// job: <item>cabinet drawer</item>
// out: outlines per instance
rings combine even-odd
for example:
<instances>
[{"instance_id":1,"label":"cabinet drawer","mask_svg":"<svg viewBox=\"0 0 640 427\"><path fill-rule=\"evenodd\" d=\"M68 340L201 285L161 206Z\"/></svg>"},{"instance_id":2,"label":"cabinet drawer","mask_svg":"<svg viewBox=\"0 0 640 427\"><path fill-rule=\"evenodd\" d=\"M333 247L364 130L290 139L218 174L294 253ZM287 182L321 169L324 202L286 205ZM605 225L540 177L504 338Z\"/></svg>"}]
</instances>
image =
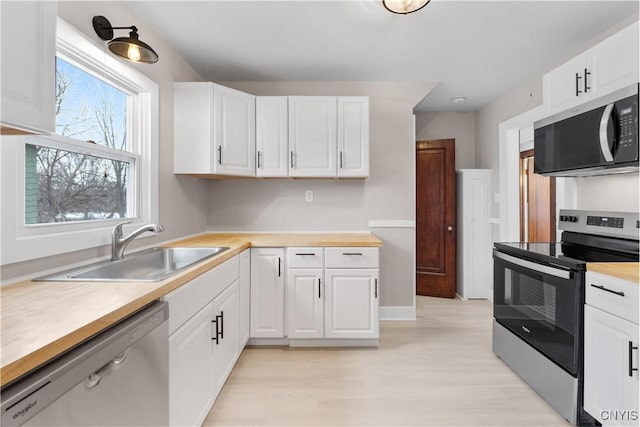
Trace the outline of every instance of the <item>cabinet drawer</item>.
<instances>
[{"instance_id":1,"label":"cabinet drawer","mask_svg":"<svg viewBox=\"0 0 640 427\"><path fill-rule=\"evenodd\" d=\"M235 256L197 277L184 285L164 296L163 300L169 302L169 334L171 334L225 289L239 277L239 256Z\"/></svg>"},{"instance_id":2,"label":"cabinet drawer","mask_svg":"<svg viewBox=\"0 0 640 427\"><path fill-rule=\"evenodd\" d=\"M379 268L379 252L378 248L372 247L331 247L325 249L326 260L325 265L326 268Z\"/></svg>"},{"instance_id":3,"label":"cabinet drawer","mask_svg":"<svg viewBox=\"0 0 640 427\"><path fill-rule=\"evenodd\" d=\"M324 253L323 248L313 247L291 247L287 249L287 268L323 268L323 263Z\"/></svg>"},{"instance_id":4,"label":"cabinet drawer","mask_svg":"<svg viewBox=\"0 0 640 427\"><path fill-rule=\"evenodd\" d=\"M586 277L586 304L632 322L638 324L638 317L639 313L638 304L639 293L637 284L610 276L594 272L587 272Z\"/></svg>"}]
</instances>

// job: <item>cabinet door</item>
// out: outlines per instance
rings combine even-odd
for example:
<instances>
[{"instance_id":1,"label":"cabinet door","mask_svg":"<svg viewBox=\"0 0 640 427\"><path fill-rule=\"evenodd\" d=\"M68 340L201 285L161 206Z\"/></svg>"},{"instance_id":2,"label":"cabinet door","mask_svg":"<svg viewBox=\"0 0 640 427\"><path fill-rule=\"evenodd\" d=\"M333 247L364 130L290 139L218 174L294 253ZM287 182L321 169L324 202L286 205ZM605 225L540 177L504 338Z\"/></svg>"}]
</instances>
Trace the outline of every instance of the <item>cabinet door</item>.
<instances>
[{"instance_id":1,"label":"cabinet door","mask_svg":"<svg viewBox=\"0 0 640 427\"><path fill-rule=\"evenodd\" d=\"M255 176L255 96L219 85L214 85L214 144L216 151L215 173L220 175Z\"/></svg>"},{"instance_id":2,"label":"cabinet door","mask_svg":"<svg viewBox=\"0 0 640 427\"><path fill-rule=\"evenodd\" d=\"M215 329L218 334L218 339L210 341L213 348L213 363L215 396L222 388L232 369L237 359L240 335L239 334L239 280L237 280L218 296L213 300L214 306L214 321Z\"/></svg>"},{"instance_id":3,"label":"cabinet door","mask_svg":"<svg viewBox=\"0 0 640 427\"><path fill-rule=\"evenodd\" d=\"M338 121L337 125L338 131L337 137L338 151L338 177L368 177L369 173L369 97L338 97L337 103Z\"/></svg>"},{"instance_id":4,"label":"cabinet door","mask_svg":"<svg viewBox=\"0 0 640 427\"><path fill-rule=\"evenodd\" d=\"M56 2L40 1L0 2L1 12L1 49L2 53L0 90L1 94L1 118L3 130L5 126L38 133L47 132L55 133L55 97L56 15Z\"/></svg>"},{"instance_id":5,"label":"cabinet door","mask_svg":"<svg viewBox=\"0 0 640 427\"><path fill-rule=\"evenodd\" d=\"M584 71L586 67L586 55L582 54L565 63L544 76L543 80L544 88L544 101L551 113L562 111L570 108L586 100L584 92Z\"/></svg>"},{"instance_id":6,"label":"cabinet door","mask_svg":"<svg viewBox=\"0 0 640 427\"><path fill-rule=\"evenodd\" d=\"M211 302L173 333L169 338L170 357L169 362L169 409L170 425L181 426L201 425L213 404L215 391L214 389L212 339L214 335L212 328L213 302Z\"/></svg>"},{"instance_id":7,"label":"cabinet door","mask_svg":"<svg viewBox=\"0 0 640 427\"><path fill-rule=\"evenodd\" d=\"M323 273L323 269L289 269L287 275L287 300L288 322L288 338L322 338L324 335L324 293L322 279Z\"/></svg>"},{"instance_id":8,"label":"cabinet door","mask_svg":"<svg viewBox=\"0 0 640 427\"><path fill-rule=\"evenodd\" d=\"M370 338L377 339L379 335L379 328L378 269L326 269L325 274L326 283L325 290L325 338Z\"/></svg>"},{"instance_id":9,"label":"cabinet door","mask_svg":"<svg viewBox=\"0 0 640 427\"><path fill-rule=\"evenodd\" d=\"M262 177L284 177L288 176L288 105L287 97L279 96L256 97L256 175Z\"/></svg>"},{"instance_id":10,"label":"cabinet door","mask_svg":"<svg viewBox=\"0 0 640 427\"><path fill-rule=\"evenodd\" d=\"M638 325L632 323L585 304L585 316L584 361L585 367L584 390L584 407L586 411L604 425L638 425L637 419L625 418L623 411L638 411L638 371L634 370L630 372L630 368L638 368L638 350L629 347L638 347Z\"/></svg>"},{"instance_id":11,"label":"cabinet door","mask_svg":"<svg viewBox=\"0 0 640 427\"><path fill-rule=\"evenodd\" d=\"M336 171L337 104L337 97L289 97L289 175L296 177L336 177Z\"/></svg>"},{"instance_id":12,"label":"cabinet door","mask_svg":"<svg viewBox=\"0 0 640 427\"><path fill-rule=\"evenodd\" d=\"M638 82L639 78L638 64L639 62L638 21L598 44L587 52L587 67L591 73L588 83L592 91L592 96L599 97Z\"/></svg>"},{"instance_id":13,"label":"cabinet door","mask_svg":"<svg viewBox=\"0 0 640 427\"><path fill-rule=\"evenodd\" d=\"M239 333L240 337L239 342L239 351L241 352L249 339L250 325L250 251L248 248L239 255L240 268L239 285Z\"/></svg>"},{"instance_id":14,"label":"cabinet door","mask_svg":"<svg viewBox=\"0 0 640 427\"><path fill-rule=\"evenodd\" d=\"M251 328L250 337L255 338L284 338L284 248L252 248L251 253Z\"/></svg>"}]
</instances>

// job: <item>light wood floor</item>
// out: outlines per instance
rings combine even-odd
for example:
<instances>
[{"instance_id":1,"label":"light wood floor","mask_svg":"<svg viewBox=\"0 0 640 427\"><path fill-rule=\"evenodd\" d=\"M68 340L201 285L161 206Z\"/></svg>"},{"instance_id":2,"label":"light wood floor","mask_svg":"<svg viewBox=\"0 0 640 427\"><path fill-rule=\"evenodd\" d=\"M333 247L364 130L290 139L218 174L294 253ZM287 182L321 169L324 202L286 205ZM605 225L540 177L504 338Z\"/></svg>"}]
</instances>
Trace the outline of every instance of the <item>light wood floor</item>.
<instances>
[{"instance_id":1,"label":"light wood floor","mask_svg":"<svg viewBox=\"0 0 640 427\"><path fill-rule=\"evenodd\" d=\"M231 425L308 426L472 426L481 425L504 426L569 426L566 422L491 352L491 333L492 305L487 300L465 301L418 297L417 305L418 319L414 322L382 322L380 347L376 349L319 349L249 348L244 351L205 422L205 426Z\"/></svg>"}]
</instances>

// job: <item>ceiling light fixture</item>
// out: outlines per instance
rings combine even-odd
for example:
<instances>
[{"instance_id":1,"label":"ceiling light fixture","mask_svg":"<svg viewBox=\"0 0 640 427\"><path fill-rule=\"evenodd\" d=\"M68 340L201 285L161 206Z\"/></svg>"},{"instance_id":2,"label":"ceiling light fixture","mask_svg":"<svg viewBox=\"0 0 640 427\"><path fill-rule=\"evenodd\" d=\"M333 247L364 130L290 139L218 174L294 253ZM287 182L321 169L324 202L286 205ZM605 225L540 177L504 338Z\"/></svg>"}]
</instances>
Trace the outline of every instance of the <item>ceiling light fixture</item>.
<instances>
[{"instance_id":1,"label":"ceiling light fixture","mask_svg":"<svg viewBox=\"0 0 640 427\"><path fill-rule=\"evenodd\" d=\"M428 4L431 0L383 0L382 2L385 8L391 12L397 14L404 14L404 15L415 12L419 10Z\"/></svg>"},{"instance_id":2,"label":"ceiling light fixture","mask_svg":"<svg viewBox=\"0 0 640 427\"><path fill-rule=\"evenodd\" d=\"M451 102L455 104L461 104L465 102L466 98L467 97L458 96L460 97L455 97L451 99Z\"/></svg>"},{"instance_id":3,"label":"ceiling light fixture","mask_svg":"<svg viewBox=\"0 0 640 427\"><path fill-rule=\"evenodd\" d=\"M139 40L137 27L133 26L127 27L113 27L105 16L93 16L93 27L96 33L102 40L109 41L108 46L110 51L117 55L133 62L156 63L159 59L157 53L147 44ZM126 29L131 30L128 37L124 37L114 38L113 30L119 30Z\"/></svg>"}]
</instances>

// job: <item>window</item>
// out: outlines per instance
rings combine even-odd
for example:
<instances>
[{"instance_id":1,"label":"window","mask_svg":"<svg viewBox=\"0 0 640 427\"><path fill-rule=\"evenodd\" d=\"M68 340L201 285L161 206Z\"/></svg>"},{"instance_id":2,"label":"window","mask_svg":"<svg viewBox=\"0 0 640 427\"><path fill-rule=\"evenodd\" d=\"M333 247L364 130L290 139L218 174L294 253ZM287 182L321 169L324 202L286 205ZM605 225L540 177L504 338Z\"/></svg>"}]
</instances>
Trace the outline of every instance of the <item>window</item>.
<instances>
[{"instance_id":1,"label":"window","mask_svg":"<svg viewBox=\"0 0 640 427\"><path fill-rule=\"evenodd\" d=\"M25 224L35 224L102 219L122 219L134 216L135 203L127 199L129 185L136 181L128 179L139 156L129 150L127 126L131 96L95 76L58 57L56 61L56 131L58 135L70 138L85 145L83 153L63 149L55 146L46 146L27 143L25 147ZM93 149L92 145L110 148L106 152Z\"/></svg>"},{"instance_id":2,"label":"window","mask_svg":"<svg viewBox=\"0 0 640 427\"><path fill-rule=\"evenodd\" d=\"M2 185L2 206L16 205L16 209L2 209L2 246L3 264L109 244L111 227L125 219L133 222L124 229L132 229L142 223L157 222L158 130L158 85L124 62L107 53L105 48L97 44L59 18L57 28L56 77L56 135L16 137L18 143L2 145L2 182L18 181L15 189Z\"/></svg>"}]
</instances>

